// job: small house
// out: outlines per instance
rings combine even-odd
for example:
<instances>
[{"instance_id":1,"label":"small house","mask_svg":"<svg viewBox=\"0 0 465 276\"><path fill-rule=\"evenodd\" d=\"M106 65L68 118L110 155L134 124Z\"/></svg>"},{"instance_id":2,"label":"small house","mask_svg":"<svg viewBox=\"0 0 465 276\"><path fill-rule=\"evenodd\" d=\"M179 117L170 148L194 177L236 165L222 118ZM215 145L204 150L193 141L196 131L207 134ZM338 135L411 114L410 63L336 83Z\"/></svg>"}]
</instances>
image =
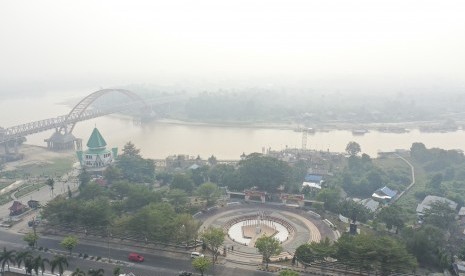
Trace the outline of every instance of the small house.
<instances>
[{"instance_id":1,"label":"small house","mask_svg":"<svg viewBox=\"0 0 465 276\"><path fill-rule=\"evenodd\" d=\"M397 191L393 190L392 190L386 186L383 187L377 190L372 194L372 198L375 200L383 202L388 202L392 200L397 194Z\"/></svg>"}]
</instances>

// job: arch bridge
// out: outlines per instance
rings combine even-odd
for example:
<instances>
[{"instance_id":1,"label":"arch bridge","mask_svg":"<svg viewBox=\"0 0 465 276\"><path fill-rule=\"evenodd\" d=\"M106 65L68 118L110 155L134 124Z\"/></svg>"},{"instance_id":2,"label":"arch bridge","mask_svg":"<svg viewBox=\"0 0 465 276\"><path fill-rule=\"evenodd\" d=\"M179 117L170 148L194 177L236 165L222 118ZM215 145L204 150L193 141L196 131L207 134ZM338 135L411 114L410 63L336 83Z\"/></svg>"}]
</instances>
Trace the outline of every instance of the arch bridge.
<instances>
[{"instance_id":1,"label":"arch bridge","mask_svg":"<svg viewBox=\"0 0 465 276\"><path fill-rule=\"evenodd\" d=\"M128 90L122 89L101 89L85 97L77 104L73 108L68 114L52 118L45 119L5 128L0 128L0 144L5 144L5 150L8 154L8 146L14 146L17 153L17 144L19 140L28 135L53 129L57 130L50 138L45 140L49 148L56 150L75 148L75 144L79 149L81 145L81 140L74 137L72 133L76 124L79 122L106 115L130 109L136 108L141 111L141 118L150 118L154 115L150 105L138 95ZM129 100L125 105L110 106L103 108L97 108L92 105L96 100L106 95L120 94L126 96ZM179 100L179 96L171 96L164 98L160 98L150 102L152 104L160 104L172 102Z\"/></svg>"}]
</instances>

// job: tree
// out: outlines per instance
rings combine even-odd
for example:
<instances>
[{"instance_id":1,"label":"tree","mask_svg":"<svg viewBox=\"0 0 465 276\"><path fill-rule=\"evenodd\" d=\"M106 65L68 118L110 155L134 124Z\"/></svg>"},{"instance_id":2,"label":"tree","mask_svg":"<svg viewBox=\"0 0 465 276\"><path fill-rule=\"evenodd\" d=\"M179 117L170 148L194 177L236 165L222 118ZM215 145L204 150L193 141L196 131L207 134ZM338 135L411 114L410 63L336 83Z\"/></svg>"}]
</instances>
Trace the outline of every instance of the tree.
<instances>
[{"instance_id":1,"label":"tree","mask_svg":"<svg viewBox=\"0 0 465 276\"><path fill-rule=\"evenodd\" d=\"M194 183L192 179L188 176L185 174L175 174L173 178L173 180L170 186L171 189L178 189L183 190L190 194L193 191L194 187Z\"/></svg>"},{"instance_id":2,"label":"tree","mask_svg":"<svg viewBox=\"0 0 465 276\"><path fill-rule=\"evenodd\" d=\"M324 207L325 209L333 212L337 212L338 210L338 205L340 201L340 189L336 188L327 188L325 189L321 189L318 194L317 196L317 200L324 202Z\"/></svg>"},{"instance_id":3,"label":"tree","mask_svg":"<svg viewBox=\"0 0 465 276\"><path fill-rule=\"evenodd\" d=\"M425 224L419 229L405 228L402 232L402 237L407 248L409 252L413 254L417 258L420 263L428 263L433 264L437 262L437 249L443 247L446 243L446 239L445 234L443 230L435 226L429 224Z\"/></svg>"},{"instance_id":4,"label":"tree","mask_svg":"<svg viewBox=\"0 0 465 276\"><path fill-rule=\"evenodd\" d=\"M178 189L170 189L166 196L170 203L174 207L177 212L179 212L184 209L185 205L189 202L189 199L187 194L184 190Z\"/></svg>"},{"instance_id":5,"label":"tree","mask_svg":"<svg viewBox=\"0 0 465 276\"><path fill-rule=\"evenodd\" d=\"M88 185L91 179L91 176L88 171L84 168L82 168L78 176L79 182L79 189L81 189L87 185Z\"/></svg>"},{"instance_id":6,"label":"tree","mask_svg":"<svg viewBox=\"0 0 465 276\"><path fill-rule=\"evenodd\" d=\"M213 254L213 258L212 259L214 265L220 253L219 249L224 242L224 238L225 234L222 228L209 227L208 229L201 234L201 238L206 245L212 250Z\"/></svg>"},{"instance_id":7,"label":"tree","mask_svg":"<svg viewBox=\"0 0 465 276\"><path fill-rule=\"evenodd\" d=\"M15 256L15 262L18 268L21 267L22 263L26 261L28 259L32 259L33 257L30 251L21 251L23 252L18 252Z\"/></svg>"},{"instance_id":8,"label":"tree","mask_svg":"<svg viewBox=\"0 0 465 276\"><path fill-rule=\"evenodd\" d=\"M212 166L216 165L217 163L217 159L213 154L212 156L208 158L208 163Z\"/></svg>"},{"instance_id":9,"label":"tree","mask_svg":"<svg viewBox=\"0 0 465 276\"><path fill-rule=\"evenodd\" d=\"M208 259L204 257L198 257L200 258L195 258L192 262L192 266L201 273L202 276L203 276L205 271L212 265L212 262Z\"/></svg>"},{"instance_id":10,"label":"tree","mask_svg":"<svg viewBox=\"0 0 465 276\"><path fill-rule=\"evenodd\" d=\"M410 149L410 153L411 157L415 159L420 162L425 162L431 159L431 154L428 150L423 143L420 143L416 142L418 143L413 143Z\"/></svg>"},{"instance_id":11,"label":"tree","mask_svg":"<svg viewBox=\"0 0 465 276\"><path fill-rule=\"evenodd\" d=\"M114 182L115 181L121 179L122 175L121 170L118 168L114 166L111 165L107 167L103 173L103 175L108 184L113 184Z\"/></svg>"},{"instance_id":12,"label":"tree","mask_svg":"<svg viewBox=\"0 0 465 276\"><path fill-rule=\"evenodd\" d=\"M1 270L3 276L5 265L8 267L8 272L10 269L10 263L14 264L15 262L15 251L13 250L7 250L5 246L0 254L0 258Z\"/></svg>"},{"instance_id":13,"label":"tree","mask_svg":"<svg viewBox=\"0 0 465 276\"><path fill-rule=\"evenodd\" d=\"M399 206L395 205L389 205L391 206L381 209L381 210L378 214L377 218L386 224L386 228L391 230L393 226L397 228L398 229L403 228L404 224L404 219L405 221L404 214L405 213Z\"/></svg>"},{"instance_id":14,"label":"tree","mask_svg":"<svg viewBox=\"0 0 465 276\"><path fill-rule=\"evenodd\" d=\"M258 238L255 243L255 246L263 257L263 261L264 261L266 265L266 269L268 270L268 265L270 261L271 256L276 255L278 255L282 250L279 240L273 237L269 237L265 235L263 236Z\"/></svg>"},{"instance_id":15,"label":"tree","mask_svg":"<svg viewBox=\"0 0 465 276\"><path fill-rule=\"evenodd\" d=\"M75 248L78 243L78 238L72 235L64 238L60 243L61 246L67 250L68 250L70 255L72 254L72 250Z\"/></svg>"},{"instance_id":16,"label":"tree","mask_svg":"<svg viewBox=\"0 0 465 276\"><path fill-rule=\"evenodd\" d=\"M207 201L207 206L211 206L215 204L217 200L220 196L220 191L215 183L207 182L202 184L197 188L196 193L198 196Z\"/></svg>"},{"instance_id":17,"label":"tree","mask_svg":"<svg viewBox=\"0 0 465 276\"><path fill-rule=\"evenodd\" d=\"M286 270L288 269L284 270L283 270L279 272L279 276L298 276L301 275L297 272L290 270Z\"/></svg>"},{"instance_id":18,"label":"tree","mask_svg":"<svg viewBox=\"0 0 465 276\"><path fill-rule=\"evenodd\" d=\"M104 269L101 268L97 270L95 269L89 269L88 272L88 276L104 276Z\"/></svg>"},{"instance_id":19,"label":"tree","mask_svg":"<svg viewBox=\"0 0 465 276\"><path fill-rule=\"evenodd\" d=\"M235 167L231 165L227 164L217 164L210 168L208 172L208 177L211 182L215 183L219 186L226 186L225 181L225 175L234 173L235 171Z\"/></svg>"},{"instance_id":20,"label":"tree","mask_svg":"<svg viewBox=\"0 0 465 276\"><path fill-rule=\"evenodd\" d=\"M38 238L39 238L37 234L33 232L28 232L23 238L24 241L32 248L34 248L36 246ZM35 223L34 221L33 223Z\"/></svg>"},{"instance_id":21,"label":"tree","mask_svg":"<svg viewBox=\"0 0 465 276\"><path fill-rule=\"evenodd\" d=\"M350 156L355 156L359 153L361 152L361 148L359 144L353 141L352 141L348 143L345 150Z\"/></svg>"},{"instance_id":22,"label":"tree","mask_svg":"<svg viewBox=\"0 0 465 276\"><path fill-rule=\"evenodd\" d=\"M76 268L76 270L70 275L73 276L86 276L86 273L78 268Z\"/></svg>"},{"instance_id":23,"label":"tree","mask_svg":"<svg viewBox=\"0 0 465 276\"><path fill-rule=\"evenodd\" d=\"M299 246L296 250L295 255L298 261L302 262L304 265L308 265L315 261L316 259L315 253L313 251L311 244L307 243Z\"/></svg>"},{"instance_id":24,"label":"tree","mask_svg":"<svg viewBox=\"0 0 465 276\"><path fill-rule=\"evenodd\" d=\"M180 214L175 218L173 223L176 225L177 233L177 242L181 242L186 244L186 247L192 241L196 242L195 241L197 237L198 230L201 224L200 222L196 220L189 214Z\"/></svg>"},{"instance_id":25,"label":"tree","mask_svg":"<svg viewBox=\"0 0 465 276\"><path fill-rule=\"evenodd\" d=\"M51 266L51 272L54 273L55 269L58 269L58 272L60 276L62 276L64 272L65 268L67 268L69 265L67 258L65 256L55 255L53 260L50 262Z\"/></svg>"},{"instance_id":26,"label":"tree","mask_svg":"<svg viewBox=\"0 0 465 276\"><path fill-rule=\"evenodd\" d=\"M343 264L360 270L360 272L364 271L377 271L381 273L381 275L389 275L393 272L403 272L412 271L416 266L416 261L414 257L408 253L405 246L397 240L387 236L377 237L365 234L355 235L343 234L335 244L336 248L336 252L334 256Z\"/></svg>"},{"instance_id":27,"label":"tree","mask_svg":"<svg viewBox=\"0 0 465 276\"><path fill-rule=\"evenodd\" d=\"M43 258L39 255L33 259L33 269L36 275L38 275L39 268L41 270L41 274L43 275L45 270L45 264L48 263L48 264L50 263L48 259L47 258Z\"/></svg>"},{"instance_id":28,"label":"tree","mask_svg":"<svg viewBox=\"0 0 465 276\"><path fill-rule=\"evenodd\" d=\"M120 266L116 266L113 270L113 276L120 276L118 275L122 274L122 270Z\"/></svg>"},{"instance_id":29,"label":"tree","mask_svg":"<svg viewBox=\"0 0 465 276\"><path fill-rule=\"evenodd\" d=\"M122 148L123 153L122 155L133 157L141 157L139 153L140 153L140 149L137 149L134 144L130 141L124 145L123 150Z\"/></svg>"},{"instance_id":30,"label":"tree","mask_svg":"<svg viewBox=\"0 0 465 276\"><path fill-rule=\"evenodd\" d=\"M394 272L412 271L416 267L417 263L415 258L408 253L404 245L397 240L387 236L380 237L382 238L377 238L375 244L374 242L374 247L377 253L376 257L377 261L377 265L382 275L390 275Z\"/></svg>"},{"instance_id":31,"label":"tree","mask_svg":"<svg viewBox=\"0 0 465 276\"><path fill-rule=\"evenodd\" d=\"M438 201L431 204L429 208L425 210L424 219L425 223L430 224L442 229L447 230L451 230L454 225L455 227L455 210L452 209L447 202Z\"/></svg>"},{"instance_id":32,"label":"tree","mask_svg":"<svg viewBox=\"0 0 465 276\"><path fill-rule=\"evenodd\" d=\"M154 160L150 159L146 159L142 158L139 154L140 150L135 148L134 144L128 142L123 149L123 154L119 156L119 161L117 164L117 168L120 170L123 177L124 178L130 181L140 183L152 183L155 179L155 165Z\"/></svg>"},{"instance_id":33,"label":"tree","mask_svg":"<svg viewBox=\"0 0 465 276\"><path fill-rule=\"evenodd\" d=\"M248 156L245 160L240 161L238 170L241 183L242 186L248 188L257 187L258 189L263 191L274 192L282 185L287 186L289 183L291 172L289 165L285 162L269 156L264 156L253 154Z\"/></svg>"},{"instance_id":34,"label":"tree","mask_svg":"<svg viewBox=\"0 0 465 276\"><path fill-rule=\"evenodd\" d=\"M31 257L24 260L24 264L26 273L26 275L29 274L33 275L32 274L32 272L34 268L34 263L32 255Z\"/></svg>"},{"instance_id":35,"label":"tree","mask_svg":"<svg viewBox=\"0 0 465 276\"><path fill-rule=\"evenodd\" d=\"M54 186L55 182L53 178L48 178L46 182L46 185L48 185L50 189L51 193L51 196L53 196Z\"/></svg>"}]
</instances>

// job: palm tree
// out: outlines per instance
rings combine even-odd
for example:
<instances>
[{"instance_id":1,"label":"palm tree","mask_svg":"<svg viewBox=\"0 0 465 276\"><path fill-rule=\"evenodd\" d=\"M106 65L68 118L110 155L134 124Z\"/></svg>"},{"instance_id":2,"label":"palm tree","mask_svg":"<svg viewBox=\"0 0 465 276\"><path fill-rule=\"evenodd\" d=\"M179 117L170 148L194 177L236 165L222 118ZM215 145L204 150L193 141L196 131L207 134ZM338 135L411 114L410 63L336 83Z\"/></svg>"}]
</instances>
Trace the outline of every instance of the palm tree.
<instances>
[{"instance_id":1,"label":"palm tree","mask_svg":"<svg viewBox=\"0 0 465 276\"><path fill-rule=\"evenodd\" d=\"M7 265L8 269L9 272L10 268L10 266L9 268L10 263L15 263L15 251L13 250L8 251L4 246L2 253L1 251L0 255L1 271L3 276L4 272L5 265Z\"/></svg>"},{"instance_id":2,"label":"palm tree","mask_svg":"<svg viewBox=\"0 0 465 276\"><path fill-rule=\"evenodd\" d=\"M47 258L43 258L39 255L33 259L33 269L36 275L38 275L38 270L40 269L41 271L42 276L45 270L45 263L51 264Z\"/></svg>"},{"instance_id":3,"label":"palm tree","mask_svg":"<svg viewBox=\"0 0 465 276\"><path fill-rule=\"evenodd\" d=\"M23 252L18 252L15 257L15 261L16 263L18 268L21 267L22 263L26 264L27 260L32 259L33 257L30 251L21 251Z\"/></svg>"},{"instance_id":4,"label":"palm tree","mask_svg":"<svg viewBox=\"0 0 465 276\"><path fill-rule=\"evenodd\" d=\"M86 273L78 268L76 268L76 270L70 275L73 276L86 276Z\"/></svg>"},{"instance_id":5,"label":"palm tree","mask_svg":"<svg viewBox=\"0 0 465 276\"><path fill-rule=\"evenodd\" d=\"M30 257L32 258L26 258L24 261L25 268L26 274L26 275L28 274L32 275L32 272L34 268L34 262L32 256Z\"/></svg>"},{"instance_id":6,"label":"palm tree","mask_svg":"<svg viewBox=\"0 0 465 276\"><path fill-rule=\"evenodd\" d=\"M113 272L113 276L118 276L122 273L121 269L122 268L118 266L114 268Z\"/></svg>"},{"instance_id":7,"label":"palm tree","mask_svg":"<svg viewBox=\"0 0 465 276\"><path fill-rule=\"evenodd\" d=\"M55 255L53 260L51 262L51 272L54 273L56 267L57 269L58 267L58 272L60 276L62 276L66 265L66 268L69 266L67 258L65 256Z\"/></svg>"},{"instance_id":8,"label":"palm tree","mask_svg":"<svg viewBox=\"0 0 465 276\"><path fill-rule=\"evenodd\" d=\"M88 274L88 276L104 276L104 269L101 268L97 270L91 269L89 269Z\"/></svg>"}]
</instances>

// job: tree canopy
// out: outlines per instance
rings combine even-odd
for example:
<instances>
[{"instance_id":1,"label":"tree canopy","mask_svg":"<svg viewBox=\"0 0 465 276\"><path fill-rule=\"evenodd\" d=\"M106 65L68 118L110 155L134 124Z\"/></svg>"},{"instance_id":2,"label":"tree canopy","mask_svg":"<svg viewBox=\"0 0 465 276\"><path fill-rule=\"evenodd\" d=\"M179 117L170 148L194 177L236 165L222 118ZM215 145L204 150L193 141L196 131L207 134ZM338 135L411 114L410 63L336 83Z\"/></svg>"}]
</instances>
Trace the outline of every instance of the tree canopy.
<instances>
[{"instance_id":1,"label":"tree canopy","mask_svg":"<svg viewBox=\"0 0 465 276\"><path fill-rule=\"evenodd\" d=\"M224 238L225 234L222 228L210 227L204 231L201 235L201 238L206 245L210 248L213 253L213 263L215 263L220 253L220 248L223 244L224 242Z\"/></svg>"},{"instance_id":2,"label":"tree canopy","mask_svg":"<svg viewBox=\"0 0 465 276\"><path fill-rule=\"evenodd\" d=\"M266 268L268 269L268 265L272 256L280 254L282 252L282 248L279 241L275 238L270 236L265 235L258 238L255 243L255 247L257 248L260 254L262 254L263 260L266 264Z\"/></svg>"},{"instance_id":3,"label":"tree canopy","mask_svg":"<svg viewBox=\"0 0 465 276\"><path fill-rule=\"evenodd\" d=\"M290 166L285 162L272 157L259 155L250 155L244 160L240 161L239 166L239 177L243 186L248 188L257 187L257 189L264 191L275 191L282 185L286 186L289 182L290 174Z\"/></svg>"},{"instance_id":4,"label":"tree canopy","mask_svg":"<svg viewBox=\"0 0 465 276\"><path fill-rule=\"evenodd\" d=\"M348 143L345 149L346 151L349 155L354 156L361 152L361 148L359 144L353 141L352 141Z\"/></svg>"},{"instance_id":5,"label":"tree canopy","mask_svg":"<svg viewBox=\"0 0 465 276\"><path fill-rule=\"evenodd\" d=\"M133 182L140 183L152 183L155 179L155 165L153 159L146 159L142 158L139 154L140 150L135 148L134 144L128 142L123 149L123 153L118 158L117 167L121 172L122 176L126 179Z\"/></svg>"}]
</instances>

